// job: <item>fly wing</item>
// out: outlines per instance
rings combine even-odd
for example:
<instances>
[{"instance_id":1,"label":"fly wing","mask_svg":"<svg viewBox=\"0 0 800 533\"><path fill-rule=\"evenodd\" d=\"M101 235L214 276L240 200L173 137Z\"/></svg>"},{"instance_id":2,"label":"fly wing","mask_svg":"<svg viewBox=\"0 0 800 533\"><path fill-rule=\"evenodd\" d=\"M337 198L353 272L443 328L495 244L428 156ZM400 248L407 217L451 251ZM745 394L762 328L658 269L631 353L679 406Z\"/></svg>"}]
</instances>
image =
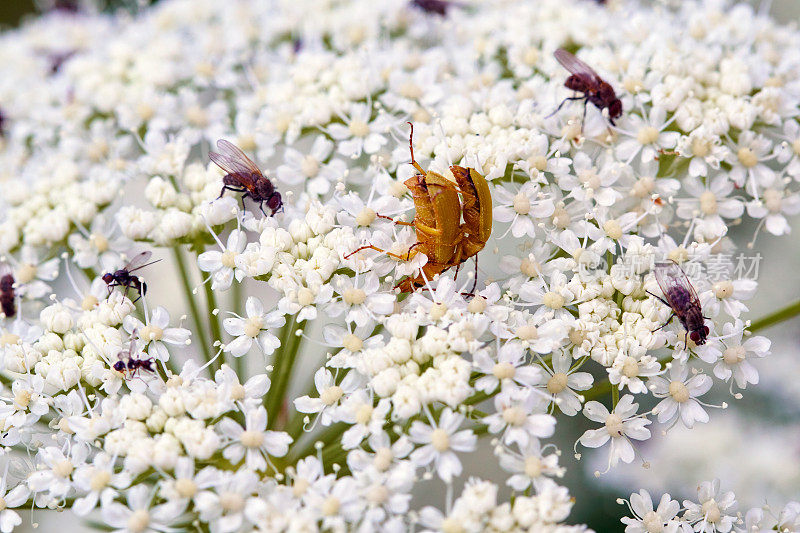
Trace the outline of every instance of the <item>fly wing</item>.
<instances>
[{"instance_id":1,"label":"fly wing","mask_svg":"<svg viewBox=\"0 0 800 533\"><path fill-rule=\"evenodd\" d=\"M261 171L253 161L249 159L243 151L228 141L221 139L217 141L217 147L220 153L214 152L209 152L210 159L228 174L237 174L250 175L252 174L261 175Z\"/></svg>"},{"instance_id":2,"label":"fly wing","mask_svg":"<svg viewBox=\"0 0 800 533\"><path fill-rule=\"evenodd\" d=\"M589 66L584 62L571 53L559 47L554 53L554 56L563 67L567 69L570 73L581 76L587 76L596 81L601 80L600 76Z\"/></svg>"},{"instance_id":3,"label":"fly wing","mask_svg":"<svg viewBox=\"0 0 800 533\"><path fill-rule=\"evenodd\" d=\"M139 254L129 261L129 263L123 268L130 273L160 261L162 260L160 259L148 262L152 254L150 251L146 251Z\"/></svg>"},{"instance_id":4,"label":"fly wing","mask_svg":"<svg viewBox=\"0 0 800 533\"><path fill-rule=\"evenodd\" d=\"M136 328L132 333L131 335L130 342L128 350L128 357L134 357L132 356L136 353L135 349L136 347L136 343L138 332Z\"/></svg>"},{"instance_id":5,"label":"fly wing","mask_svg":"<svg viewBox=\"0 0 800 533\"><path fill-rule=\"evenodd\" d=\"M655 264L655 276L660 289L671 306L675 311L677 302L673 302L674 288L682 288L685 292L689 294L692 304L700 305L699 299L693 286L684 272L677 263L673 262L666 262Z\"/></svg>"},{"instance_id":6,"label":"fly wing","mask_svg":"<svg viewBox=\"0 0 800 533\"><path fill-rule=\"evenodd\" d=\"M153 253L149 251L145 251L140 253L135 256L125 265L124 269L130 272L137 269L141 268L146 265Z\"/></svg>"}]
</instances>

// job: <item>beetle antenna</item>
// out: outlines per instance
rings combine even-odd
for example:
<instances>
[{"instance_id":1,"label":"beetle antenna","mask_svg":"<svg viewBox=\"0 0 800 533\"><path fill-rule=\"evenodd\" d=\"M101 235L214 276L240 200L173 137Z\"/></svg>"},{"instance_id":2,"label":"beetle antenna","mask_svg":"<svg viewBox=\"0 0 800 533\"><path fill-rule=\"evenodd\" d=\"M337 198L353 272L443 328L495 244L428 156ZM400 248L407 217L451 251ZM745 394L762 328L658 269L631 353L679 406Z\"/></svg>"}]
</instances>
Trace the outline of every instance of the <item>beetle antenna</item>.
<instances>
[{"instance_id":1,"label":"beetle antenna","mask_svg":"<svg viewBox=\"0 0 800 533\"><path fill-rule=\"evenodd\" d=\"M426 173L422 167L417 163L414 156L413 145L413 123L409 121L408 123L411 128L409 139L409 144L411 156L411 163L414 168L423 175L426 175Z\"/></svg>"}]
</instances>

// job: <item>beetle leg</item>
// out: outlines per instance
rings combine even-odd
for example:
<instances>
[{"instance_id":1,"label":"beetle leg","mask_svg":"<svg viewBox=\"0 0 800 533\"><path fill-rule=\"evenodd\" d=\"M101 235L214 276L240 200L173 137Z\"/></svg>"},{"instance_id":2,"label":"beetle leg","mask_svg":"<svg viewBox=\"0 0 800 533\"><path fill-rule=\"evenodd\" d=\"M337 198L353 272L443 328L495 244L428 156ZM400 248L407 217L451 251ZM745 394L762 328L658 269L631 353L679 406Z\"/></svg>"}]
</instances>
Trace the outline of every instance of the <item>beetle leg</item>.
<instances>
[{"instance_id":1,"label":"beetle leg","mask_svg":"<svg viewBox=\"0 0 800 533\"><path fill-rule=\"evenodd\" d=\"M397 259L404 260L409 260L398 254L381 249L373 245L366 245L361 247L346 255L344 258L347 259L358 252L367 249L371 249L388 255Z\"/></svg>"},{"instance_id":2,"label":"beetle leg","mask_svg":"<svg viewBox=\"0 0 800 533\"><path fill-rule=\"evenodd\" d=\"M436 228L428 226L419 222L415 222L414 224L408 224L414 226L423 233L432 237L437 237L441 235L441 229ZM442 243L445 244L450 244L448 243Z\"/></svg>"},{"instance_id":3,"label":"beetle leg","mask_svg":"<svg viewBox=\"0 0 800 533\"><path fill-rule=\"evenodd\" d=\"M404 260L409 261L411 260L412 256L414 256L418 253L414 251L412 255L412 253L413 249L418 246L419 246L425 243L418 241L408 248Z\"/></svg>"}]
</instances>

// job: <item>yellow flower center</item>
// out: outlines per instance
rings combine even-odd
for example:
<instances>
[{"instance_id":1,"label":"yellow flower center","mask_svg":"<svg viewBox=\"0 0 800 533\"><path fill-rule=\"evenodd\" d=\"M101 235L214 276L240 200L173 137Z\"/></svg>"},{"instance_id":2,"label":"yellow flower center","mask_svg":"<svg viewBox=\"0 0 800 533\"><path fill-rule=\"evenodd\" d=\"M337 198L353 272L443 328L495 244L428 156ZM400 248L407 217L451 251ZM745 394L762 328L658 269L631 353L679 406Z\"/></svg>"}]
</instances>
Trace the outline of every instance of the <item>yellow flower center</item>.
<instances>
[{"instance_id":1,"label":"yellow flower center","mask_svg":"<svg viewBox=\"0 0 800 533\"><path fill-rule=\"evenodd\" d=\"M194 496L197 491L197 486L191 479L181 478L176 480L175 488L179 495L183 498L190 498Z\"/></svg>"},{"instance_id":2,"label":"yellow flower center","mask_svg":"<svg viewBox=\"0 0 800 533\"><path fill-rule=\"evenodd\" d=\"M525 459L524 466L524 470L526 475L531 478L536 478L540 476L543 470L543 466L542 462L538 457L534 456L530 456Z\"/></svg>"},{"instance_id":3,"label":"yellow flower center","mask_svg":"<svg viewBox=\"0 0 800 533\"><path fill-rule=\"evenodd\" d=\"M702 504L702 510L706 520L710 523L716 523L721 519L722 515L721 511L716 501L712 498Z\"/></svg>"},{"instance_id":4,"label":"yellow flower center","mask_svg":"<svg viewBox=\"0 0 800 533\"><path fill-rule=\"evenodd\" d=\"M321 394L320 398L327 406L331 405L335 403L342 397L343 393L343 389L337 385L333 385L325 389Z\"/></svg>"},{"instance_id":5,"label":"yellow flower center","mask_svg":"<svg viewBox=\"0 0 800 533\"><path fill-rule=\"evenodd\" d=\"M640 129L637 133L637 140L640 144L645 145L651 144L655 142L658 138L659 132L655 127L649 126L645 126Z\"/></svg>"},{"instance_id":6,"label":"yellow flower center","mask_svg":"<svg viewBox=\"0 0 800 533\"><path fill-rule=\"evenodd\" d=\"M324 516L332 516L337 514L340 508L341 504L340 500L334 496L330 496L322 503L321 510Z\"/></svg>"},{"instance_id":7,"label":"yellow flower center","mask_svg":"<svg viewBox=\"0 0 800 533\"><path fill-rule=\"evenodd\" d=\"M546 306L552 309L560 309L564 306L565 302L564 297L560 294L556 292L551 291L544 294L542 302Z\"/></svg>"},{"instance_id":8,"label":"yellow flower center","mask_svg":"<svg viewBox=\"0 0 800 533\"><path fill-rule=\"evenodd\" d=\"M700 137L696 137L692 139L691 147L692 153L696 156L701 157L705 157L710 153L711 149L711 144L709 140Z\"/></svg>"},{"instance_id":9,"label":"yellow flower center","mask_svg":"<svg viewBox=\"0 0 800 533\"><path fill-rule=\"evenodd\" d=\"M764 191L763 196L763 200L767 208L771 213L775 214L780 213L782 206L782 193L774 188L769 188Z\"/></svg>"},{"instance_id":10,"label":"yellow flower center","mask_svg":"<svg viewBox=\"0 0 800 533\"><path fill-rule=\"evenodd\" d=\"M470 302L467 307L467 311L471 313L480 313L484 312L487 306L487 302L486 299L480 296L475 296Z\"/></svg>"},{"instance_id":11,"label":"yellow flower center","mask_svg":"<svg viewBox=\"0 0 800 533\"><path fill-rule=\"evenodd\" d=\"M251 338L257 337L260 333L263 326L263 318L260 316L248 317L245 322L244 331L245 335Z\"/></svg>"},{"instance_id":12,"label":"yellow flower center","mask_svg":"<svg viewBox=\"0 0 800 533\"><path fill-rule=\"evenodd\" d=\"M130 531L134 533L138 533L146 530L150 522L150 516L147 510L143 509L138 509L131 514L126 525Z\"/></svg>"},{"instance_id":13,"label":"yellow flower center","mask_svg":"<svg viewBox=\"0 0 800 533\"><path fill-rule=\"evenodd\" d=\"M377 217L376 213L372 208L364 207L361 211L357 216L355 220L356 224L363 227L369 226Z\"/></svg>"},{"instance_id":14,"label":"yellow flower center","mask_svg":"<svg viewBox=\"0 0 800 533\"><path fill-rule=\"evenodd\" d=\"M547 389L549 393L553 394L557 394L563 391L567 388L568 376L564 373L559 373L554 374L547 382Z\"/></svg>"},{"instance_id":15,"label":"yellow flower center","mask_svg":"<svg viewBox=\"0 0 800 533\"><path fill-rule=\"evenodd\" d=\"M503 419L508 425L515 426L520 426L525 423L527 417L523 409L517 406L514 406L503 409Z\"/></svg>"},{"instance_id":16,"label":"yellow flower center","mask_svg":"<svg viewBox=\"0 0 800 533\"><path fill-rule=\"evenodd\" d=\"M669 386L669 394L675 401L679 403L683 403L689 400L690 396L689 392L685 384L679 381L672 381Z\"/></svg>"},{"instance_id":17,"label":"yellow flower center","mask_svg":"<svg viewBox=\"0 0 800 533\"><path fill-rule=\"evenodd\" d=\"M740 162L744 167L751 168L757 165L758 159L756 155L753 150L747 147L743 147L738 150L737 155Z\"/></svg>"},{"instance_id":18,"label":"yellow flower center","mask_svg":"<svg viewBox=\"0 0 800 533\"><path fill-rule=\"evenodd\" d=\"M354 335L349 333L344 337L343 342L343 347L348 350L352 352L357 352L361 350L363 346L363 341L358 337Z\"/></svg>"},{"instance_id":19,"label":"yellow flower center","mask_svg":"<svg viewBox=\"0 0 800 533\"><path fill-rule=\"evenodd\" d=\"M0 347L16 344L21 339L18 335L6 332L0 334Z\"/></svg>"},{"instance_id":20,"label":"yellow flower center","mask_svg":"<svg viewBox=\"0 0 800 533\"><path fill-rule=\"evenodd\" d=\"M745 359L746 354L746 350L740 345L736 346L731 346L726 349L723 353L723 358L724 362L730 365L738 364Z\"/></svg>"},{"instance_id":21,"label":"yellow flower center","mask_svg":"<svg viewBox=\"0 0 800 533\"><path fill-rule=\"evenodd\" d=\"M373 407L368 404L362 404L357 411L356 416L356 420L358 424L365 425L370 421L373 411Z\"/></svg>"},{"instance_id":22,"label":"yellow flower center","mask_svg":"<svg viewBox=\"0 0 800 533\"><path fill-rule=\"evenodd\" d=\"M304 287L298 290L298 304L304 307L313 304L315 297L314 293L307 287Z\"/></svg>"},{"instance_id":23,"label":"yellow flower center","mask_svg":"<svg viewBox=\"0 0 800 533\"><path fill-rule=\"evenodd\" d=\"M246 430L242 433L240 437L240 441L242 445L248 448L257 448L261 447L264 441L264 435L262 432Z\"/></svg>"},{"instance_id":24,"label":"yellow flower center","mask_svg":"<svg viewBox=\"0 0 800 533\"><path fill-rule=\"evenodd\" d=\"M98 492L105 488L109 483L111 479L111 473L105 470L96 470L92 476L90 480L90 487L93 492Z\"/></svg>"},{"instance_id":25,"label":"yellow flower center","mask_svg":"<svg viewBox=\"0 0 800 533\"><path fill-rule=\"evenodd\" d=\"M614 240L618 240L622 237L623 233L620 223L616 219L611 219L606 221L603 225L603 229L608 237Z\"/></svg>"},{"instance_id":26,"label":"yellow flower center","mask_svg":"<svg viewBox=\"0 0 800 533\"><path fill-rule=\"evenodd\" d=\"M300 165L301 171L306 178L310 178L316 176L319 171L319 162L314 156L308 155L303 158Z\"/></svg>"},{"instance_id":27,"label":"yellow flower center","mask_svg":"<svg viewBox=\"0 0 800 533\"><path fill-rule=\"evenodd\" d=\"M220 507L225 511L233 513L237 513L243 509L245 504L244 498L240 494L233 492L225 492L221 494L219 499Z\"/></svg>"},{"instance_id":28,"label":"yellow flower center","mask_svg":"<svg viewBox=\"0 0 800 533\"><path fill-rule=\"evenodd\" d=\"M623 421L618 415L614 413L610 413L607 418L605 424L607 431L611 437L617 438L622 436L624 431Z\"/></svg>"},{"instance_id":29,"label":"yellow flower center","mask_svg":"<svg viewBox=\"0 0 800 533\"><path fill-rule=\"evenodd\" d=\"M108 251L110 247L110 244L108 240L105 236L101 234L93 233L89 240L98 252L102 253Z\"/></svg>"},{"instance_id":30,"label":"yellow flower center","mask_svg":"<svg viewBox=\"0 0 800 533\"><path fill-rule=\"evenodd\" d=\"M516 213L520 215L526 215L530 212L531 206L530 201L527 196L520 192L515 195L513 202L513 207Z\"/></svg>"},{"instance_id":31,"label":"yellow flower center","mask_svg":"<svg viewBox=\"0 0 800 533\"><path fill-rule=\"evenodd\" d=\"M152 341L160 341L163 337L163 329L159 327L155 326L151 324L151 325L144 326L140 332L140 336L143 340Z\"/></svg>"},{"instance_id":32,"label":"yellow flower center","mask_svg":"<svg viewBox=\"0 0 800 533\"><path fill-rule=\"evenodd\" d=\"M73 472L74 468L73 464L68 460L65 459L56 464L53 469L53 473L57 476L63 478L67 478Z\"/></svg>"},{"instance_id":33,"label":"yellow flower center","mask_svg":"<svg viewBox=\"0 0 800 533\"><path fill-rule=\"evenodd\" d=\"M449 441L449 436L447 432L440 428L438 428L432 431L431 438L431 444L433 445L434 449L440 452L443 452L449 449L450 442Z\"/></svg>"},{"instance_id":34,"label":"yellow flower center","mask_svg":"<svg viewBox=\"0 0 800 533\"><path fill-rule=\"evenodd\" d=\"M364 290L357 288L349 288L344 291L342 295L344 302L350 305L360 305L364 303L366 299L366 294Z\"/></svg>"},{"instance_id":35,"label":"yellow flower center","mask_svg":"<svg viewBox=\"0 0 800 533\"><path fill-rule=\"evenodd\" d=\"M523 325L518 327L516 331L516 335L519 339L524 340L533 340L538 338L538 331L536 327L532 325Z\"/></svg>"},{"instance_id":36,"label":"yellow flower center","mask_svg":"<svg viewBox=\"0 0 800 533\"><path fill-rule=\"evenodd\" d=\"M30 264L21 264L15 273L15 278L18 284L24 284L29 282L36 278L37 272L37 266Z\"/></svg>"},{"instance_id":37,"label":"yellow flower center","mask_svg":"<svg viewBox=\"0 0 800 533\"><path fill-rule=\"evenodd\" d=\"M725 299L729 297L733 294L734 290L734 286L731 280L724 280L715 283L712 289L716 298L721 299Z\"/></svg>"},{"instance_id":38,"label":"yellow flower center","mask_svg":"<svg viewBox=\"0 0 800 533\"><path fill-rule=\"evenodd\" d=\"M627 356L623 363L622 370L622 374L628 378L633 378L639 375L639 366L638 362L634 357Z\"/></svg>"},{"instance_id":39,"label":"yellow flower center","mask_svg":"<svg viewBox=\"0 0 800 533\"><path fill-rule=\"evenodd\" d=\"M430 318L435 321L441 319L447 312L448 308L446 304L442 303L434 303L431 307L429 314Z\"/></svg>"},{"instance_id":40,"label":"yellow flower center","mask_svg":"<svg viewBox=\"0 0 800 533\"><path fill-rule=\"evenodd\" d=\"M81 307L83 311L88 311L94 308L100 301L94 296L88 293L83 299L81 303Z\"/></svg>"},{"instance_id":41,"label":"yellow flower center","mask_svg":"<svg viewBox=\"0 0 800 533\"><path fill-rule=\"evenodd\" d=\"M523 258L521 262L520 267L520 271L527 276L533 278L538 276L541 271L541 265L537 261L533 261L527 258Z\"/></svg>"},{"instance_id":42,"label":"yellow flower center","mask_svg":"<svg viewBox=\"0 0 800 533\"><path fill-rule=\"evenodd\" d=\"M718 210L717 199L713 192L709 191L706 191L701 194L700 199L700 208L702 212L707 215L712 215L717 214Z\"/></svg>"},{"instance_id":43,"label":"yellow flower center","mask_svg":"<svg viewBox=\"0 0 800 533\"><path fill-rule=\"evenodd\" d=\"M235 261L236 253L231 250L227 250L222 253L221 262L224 267L231 268L235 268Z\"/></svg>"},{"instance_id":44,"label":"yellow flower center","mask_svg":"<svg viewBox=\"0 0 800 533\"><path fill-rule=\"evenodd\" d=\"M501 362L494 365L493 370L493 374L496 378L501 380L506 379L510 379L514 377L516 369L513 365L507 362Z\"/></svg>"},{"instance_id":45,"label":"yellow flower center","mask_svg":"<svg viewBox=\"0 0 800 533\"><path fill-rule=\"evenodd\" d=\"M366 122L359 120L353 120L349 125L349 130L351 134L355 137L361 138L365 137L369 134L370 130L368 125Z\"/></svg>"}]
</instances>

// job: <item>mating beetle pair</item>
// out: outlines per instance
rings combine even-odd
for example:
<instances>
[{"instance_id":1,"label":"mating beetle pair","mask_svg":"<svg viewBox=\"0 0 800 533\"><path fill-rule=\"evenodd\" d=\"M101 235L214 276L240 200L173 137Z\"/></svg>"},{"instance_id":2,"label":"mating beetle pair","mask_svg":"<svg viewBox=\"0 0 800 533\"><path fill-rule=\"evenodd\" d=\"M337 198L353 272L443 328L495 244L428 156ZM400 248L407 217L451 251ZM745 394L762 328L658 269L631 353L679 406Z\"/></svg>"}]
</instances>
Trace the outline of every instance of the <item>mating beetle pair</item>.
<instances>
[{"instance_id":1,"label":"mating beetle pair","mask_svg":"<svg viewBox=\"0 0 800 533\"><path fill-rule=\"evenodd\" d=\"M413 148L413 124L409 123L411 127L410 141L411 163L419 173L403 182L412 194L416 211L413 222L393 221L399 225L413 226L416 231L417 242L413 244L404 256L380 249L373 245L365 245L348 254L347 258L364 249L371 249L407 261L419 253L426 254L428 261L417 275L406 277L395 286L403 292L411 292L425 285L426 281L454 266L458 268L471 257L475 257L476 274L471 293L477 284L477 253L484 248L492 230L492 199L486 179L474 169L457 166L450 167L455 183L438 173L424 170L414 159Z\"/></svg>"}]
</instances>

